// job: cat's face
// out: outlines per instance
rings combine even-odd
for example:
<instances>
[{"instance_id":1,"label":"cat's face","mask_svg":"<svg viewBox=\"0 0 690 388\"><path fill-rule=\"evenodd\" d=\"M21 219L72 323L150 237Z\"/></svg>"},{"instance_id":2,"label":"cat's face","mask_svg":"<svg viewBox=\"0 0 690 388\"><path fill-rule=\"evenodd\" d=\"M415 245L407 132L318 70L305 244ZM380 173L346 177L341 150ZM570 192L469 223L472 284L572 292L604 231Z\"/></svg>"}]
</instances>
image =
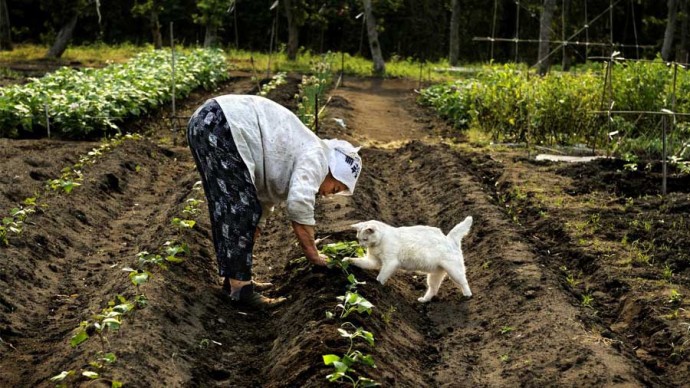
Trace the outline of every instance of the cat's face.
<instances>
[{"instance_id":1,"label":"cat's face","mask_svg":"<svg viewBox=\"0 0 690 388\"><path fill-rule=\"evenodd\" d=\"M361 222L350 226L357 231L357 236L358 242L361 246L366 247L374 246L380 241L381 237L381 233L377 225L373 223L369 222Z\"/></svg>"}]
</instances>

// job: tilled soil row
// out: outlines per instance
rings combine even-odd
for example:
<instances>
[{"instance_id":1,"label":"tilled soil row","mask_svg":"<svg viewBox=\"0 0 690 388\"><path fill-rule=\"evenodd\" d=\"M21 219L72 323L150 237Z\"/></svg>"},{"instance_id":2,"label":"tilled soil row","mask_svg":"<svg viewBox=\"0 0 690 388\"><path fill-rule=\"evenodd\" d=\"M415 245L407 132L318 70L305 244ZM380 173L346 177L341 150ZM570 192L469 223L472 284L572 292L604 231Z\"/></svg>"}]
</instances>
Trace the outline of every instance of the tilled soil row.
<instances>
[{"instance_id":1,"label":"tilled soil row","mask_svg":"<svg viewBox=\"0 0 690 388\"><path fill-rule=\"evenodd\" d=\"M68 345L73 329L119 294L131 299L136 290L121 267L133 265L137 252L159 250L164 242L181 237L169 221L178 216L198 177L181 135L164 132L164 116L150 123L156 139L180 145L162 146L147 140L125 143L85 173L85 183L68 196L55 196L23 236L2 252L0 286L5 297L0 315L2 370L17 371L0 376L2 386L49 386L48 378L64 370L84 369L99 351L114 351L119 361L103 370L103 384L115 379L134 385L187 386L323 386L331 369L322 364L322 354L343 354L349 344L336 333L342 321L326 317L325 312L335 310L336 297L345 293L345 278L339 271L312 267L303 261L282 207L270 220L256 246L255 278L276 284L267 294L288 296L288 303L269 314L231 308L220 292L207 213L203 207L195 229L182 235L191 247L191 257L166 271L152 267L152 280L141 288L150 303L127 318L121 330L102 344L95 337L73 350ZM473 298L465 301L450 280L445 281L437 298L425 306L415 300L425 291L425 276L400 271L384 287L375 282L375 272L353 270L359 280L366 281L359 291L376 306L371 316L351 316L352 322L375 333L376 347L361 346L361 350L372 353L379 368L357 368L359 372L389 386L478 386L553 385L653 385L658 383L634 357L594 337L554 275L541 266L536 249L503 211L485 177L501 175L501 167L487 157L469 154L427 139L388 147L368 146L361 151L365 165L355 196L317 200L318 237L330 236L328 241L355 239L350 223L374 218L397 226L427 223L446 231L470 214L475 222L463 246ZM332 111L339 118L342 112L378 128L408 127L418 131L433 125L433 120L404 114L417 111L413 99L374 86L358 94L357 101L341 96ZM355 120L344 130L326 119L320 135L377 139ZM195 95L179 111L188 114L211 95L252 89L252 83L245 79L212 92ZM377 118L358 107L375 99ZM393 109L395 117L385 115L387 104L411 104ZM272 98L293 101L290 91ZM46 163L63 165L62 160L47 157ZM85 377L71 380L86 384Z\"/></svg>"}]
</instances>

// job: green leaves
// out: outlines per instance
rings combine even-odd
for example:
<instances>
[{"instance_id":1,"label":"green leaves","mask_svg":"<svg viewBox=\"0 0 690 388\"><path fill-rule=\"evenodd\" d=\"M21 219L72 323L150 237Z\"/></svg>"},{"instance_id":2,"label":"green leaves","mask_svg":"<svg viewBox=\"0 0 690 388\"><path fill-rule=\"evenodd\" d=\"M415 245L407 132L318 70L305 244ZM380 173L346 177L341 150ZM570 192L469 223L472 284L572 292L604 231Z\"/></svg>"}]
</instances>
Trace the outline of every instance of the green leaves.
<instances>
[{"instance_id":1,"label":"green leaves","mask_svg":"<svg viewBox=\"0 0 690 388\"><path fill-rule=\"evenodd\" d=\"M342 309L340 317L343 318L347 317L350 313L355 312L362 314L363 313L371 314L371 311L374 305L356 292L349 291L343 296L336 297L338 300L342 302L335 307Z\"/></svg>"},{"instance_id":2,"label":"green leaves","mask_svg":"<svg viewBox=\"0 0 690 388\"><path fill-rule=\"evenodd\" d=\"M125 64L113 64L101 69L89 69L77 70L65 67L27 84L0 88L0 136L16 136L18 127L30 131L37 127L46 128L46 109L50 118L51 130L76 137L80 137L94 130L117 129L117 124L128 118L142 115L172 99L170 83L172 71L170 50L153 50L138 55ZM178 97L183 97L199 86L209 88L229 77L224 53L220 50L195 49L185 53L177 53L175 62L176 80L175 90Z\"/></svg>"},{"instance_id":3,"label":"green leaves","mask_svg":"<svg viewBox=\"0 0 690 388\"><path fill-rule=\"evenodd\" d=\"M74 348L89 339L89 335L86 332L86 330L79 330L70 340L70 346Z\"/></svg>"},{"instance_id":4,"label":"green leaves","mask_svg":"<svg viewBox=\"0 0 690 388\"><path fill-rule=\"evenodd\" d=\"M148 282L149 278L151 274L147 271L141 270L134 270L130 272L129 277L132 283L136 286L138 286L147 282Z\"/></svg>"}]
</instances>

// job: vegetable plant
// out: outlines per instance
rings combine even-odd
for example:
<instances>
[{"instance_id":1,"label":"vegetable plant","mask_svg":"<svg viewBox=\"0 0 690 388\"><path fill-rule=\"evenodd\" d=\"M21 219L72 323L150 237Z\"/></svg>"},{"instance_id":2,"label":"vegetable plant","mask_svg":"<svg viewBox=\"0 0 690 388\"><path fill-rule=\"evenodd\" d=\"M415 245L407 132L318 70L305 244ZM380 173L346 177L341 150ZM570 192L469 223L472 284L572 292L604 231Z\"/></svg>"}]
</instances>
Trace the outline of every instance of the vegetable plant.
<instances>
[{"instance_id":1,"label":"vegetable plant","mask_svg":"<svg viewBox=\"0 0 690 388\"><path fill-rule=\"evenodd\" d=\"M323 360L325 365L329 365L334 368L334 372L328 375L327 378L330 382L340 382L347 380L351 383L353 387L369 387L381 385L371 379L360 376L356 379L347 373L357 372L352 366L359 364L375 368L376 366L372 356L353 349L355 339L360 338L372 346L374 345L374 337L372 333L354 325L350 322L344 322L338 330L341 337L348 339L350 344L348 350L342 357L334 354L323 355ZM351 332L344 327L350 327L355 330Z\"/></svg>"}]
</instances>

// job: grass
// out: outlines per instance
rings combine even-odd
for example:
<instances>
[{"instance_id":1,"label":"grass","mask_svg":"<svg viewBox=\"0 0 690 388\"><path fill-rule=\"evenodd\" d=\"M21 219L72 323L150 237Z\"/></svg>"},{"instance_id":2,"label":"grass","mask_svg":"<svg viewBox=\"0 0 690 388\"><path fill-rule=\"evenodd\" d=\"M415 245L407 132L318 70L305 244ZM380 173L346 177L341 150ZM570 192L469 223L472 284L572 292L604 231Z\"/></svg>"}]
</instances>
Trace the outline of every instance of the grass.
<instances>
[{"instance_id":1,"label":"grass","mask_svg":"<svg viewBox=\"0 0 690 388\"><path fill-rule=\"evenodd\" d=\"M435 70L449 68L446 61L434 62L421 62L410 59L391 58L386 64L386 76L391 77L396 77L414 79L419 79L421 70L423 82L439 82L458 78L452 73ZM232 49L226 52L229 60L238 70L253 71L260 77L265 77L269 64L269 53ZM270 60L271 73L282 71L291 71L308 73L313 62L320 60L322 55L303 50L294 61L289 61L285 52L279 51L271 55ZM330 53L332 69L338 75L343 68L346 75L367 77L373 75L373 66L372 61L360 56L342 55L340 52Z\"/></svg>"},{"instance_id":2,"label":"grass","mask_svg":"<svg viewBox=\"0 0 690 388\"><path fill-rule=\"evenodd\" d=\"M130 44L113 45L99 44L93 44L82 46L69 46L63 55L60 60L66 62L79 62L87 66L101 66L105 65L109 62L121 63L126 61L139 52L150 50L152 46L138 46ZM48 47L44 45L28 44L17 44L12 51L4 51L0 52L0 61L5 62L28 61L36 61L44 59Z\"/></svg>"},{"instance_id":3,"label":"grass","mask_svg":"<svg viewBox=\"0 0 690 388\"><path fill-rule=\"evenodd\" d=\"M262 78L266 76L270 60L271 75L281 71L291 71L303 73L309 73L313 63L321 60L323 55L306 51L301 51L295 61L288 60L285 51L274 52L269 58L268 53L233 49L226 50L228 60L236 69L251 72L255 72L257 77ZM131 44L108 45L96 43L91 45L69 46L61 58L60 62L78 62L86 66L103 66L110 62L119 63L125 62L139 52L151 50L152 46L148 45L139 46ZM420 80L420 74L423 83L448 81L471 73L476 66L467 67L463 73L447 71L450 67L446 60L435 62L421 61L392 57L386 63L386 76ZM363 57L337 53L329 53L332 67L335 74L339 74L343 64L345 75L368 77L373 75L373 62ZM39 61L44 59L49 46L34 44L17 44L12 51L0 52L0 62ZM177 50L186 50L191 48L176 47Z\"/></svg>"}]
</instances>

